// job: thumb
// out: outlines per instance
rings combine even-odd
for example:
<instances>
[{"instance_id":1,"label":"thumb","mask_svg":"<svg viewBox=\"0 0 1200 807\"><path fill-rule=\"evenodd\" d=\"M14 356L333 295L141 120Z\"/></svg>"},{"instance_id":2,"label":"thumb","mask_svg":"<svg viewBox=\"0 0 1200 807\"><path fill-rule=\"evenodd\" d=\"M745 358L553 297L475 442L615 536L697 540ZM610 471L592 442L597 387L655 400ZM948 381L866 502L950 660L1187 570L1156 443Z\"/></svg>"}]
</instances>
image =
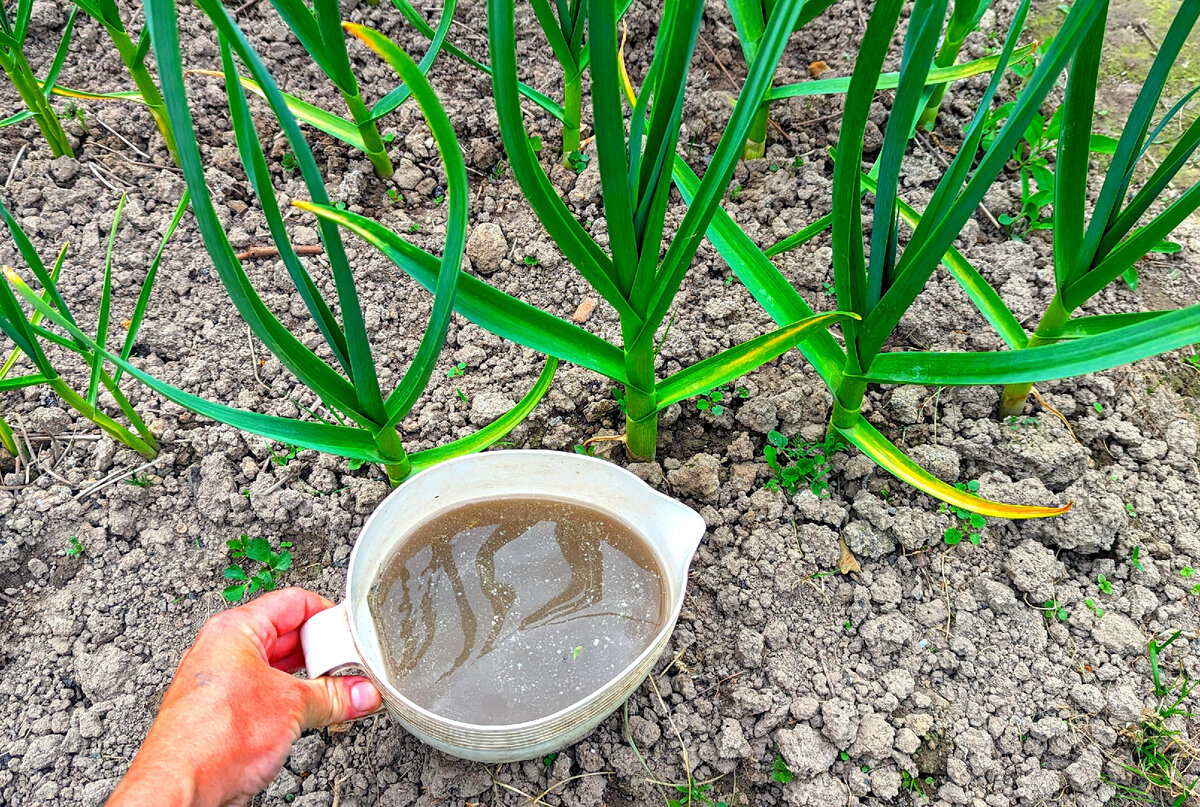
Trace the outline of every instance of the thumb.
<instances>
[{"instance_id":1,"label":"thumb","mask_svg":"<svg viewBox=\"0 0 1200 807\"><path fill-rule=\"evenodd\" d=\"M304 712L302 716L303 729L319 728L338 723L347 722L367 715L380 708L382 700L378 690L367 678L359 676L322 676L312 680L298 680L305 692Z\"/></svg>"}]
</instances>

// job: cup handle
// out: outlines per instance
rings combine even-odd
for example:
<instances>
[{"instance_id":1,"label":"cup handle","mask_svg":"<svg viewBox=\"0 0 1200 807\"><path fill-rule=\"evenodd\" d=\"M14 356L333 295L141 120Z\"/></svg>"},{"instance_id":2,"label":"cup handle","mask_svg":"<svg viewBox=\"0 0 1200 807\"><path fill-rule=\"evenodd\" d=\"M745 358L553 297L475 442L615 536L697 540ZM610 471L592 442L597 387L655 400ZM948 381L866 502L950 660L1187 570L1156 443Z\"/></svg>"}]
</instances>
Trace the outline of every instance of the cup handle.
<instances>
[{"instance_id":1,"label":"cup handle","mask_svg":"<svg viewBox=\"0 0 1200 807\"><path fill-rule=\"evenodd\" d=\"M350 633L348 608L344 602L313 615L302 626L300 632L301 645L304 656L307 674L310 679L337 672L348 667L363 668L363 662Z\"/></svg>"}]
</instances>

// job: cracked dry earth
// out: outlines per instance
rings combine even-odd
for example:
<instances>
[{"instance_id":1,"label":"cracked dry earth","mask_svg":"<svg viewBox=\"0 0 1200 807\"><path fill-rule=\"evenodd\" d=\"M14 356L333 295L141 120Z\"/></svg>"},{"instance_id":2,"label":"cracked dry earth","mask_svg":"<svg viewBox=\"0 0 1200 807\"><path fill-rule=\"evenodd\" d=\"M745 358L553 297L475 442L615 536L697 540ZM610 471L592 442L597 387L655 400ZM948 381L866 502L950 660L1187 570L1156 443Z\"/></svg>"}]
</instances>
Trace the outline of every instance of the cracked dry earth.
<instances>
[{"instance_id":1,"label":"cracked dry earth","mask_svg":"<svg viewBox=\"0 0 1200 807\"><path fill-rule=\"evenodd\" d=\"M649 682L587 738L552 758L496 767L464 762L425 748L384 716L304 736L258 805L519 805L538 795L547 805L662 805L689 776L729 805L1101 805L1111 803L1131 761L1131 729L1156 705L1146 643L1183 632L1162 658L1164 676L1200 676L1200 602L1187 571L1200 566L1197 372L1181 352L1094 376L1042 385L1039 393L1072 427L1035 402L1014 424L995 419L996 389L874 388L863 412L925 467L948 481L978 480L984 496L1037 505L1075 501L1067 516L1045 521L987 523L978 545L942 543L955 519L854 452L835 455L827 496L771 490L762 448L769 430L820 440L830 403L818 376L795 351L740 380L719 417L688 402L664 413L659 461L629 466L646 481L699 509L710 528L695 558L680 624ZM264 440L211 423L132 386L128 392L165 447L142 485L116 484L84 494L91 482L141 464L40 388L0 395L0 409L36 437L37 468L29 482L0 456L0 803L100 805L126 768L150 724L179 657L207 616L220 610L226 540L247 534L295 544L286 582L339 598L350 548L364 519L389 490L378 471L307 451L278 466ZM78 311L95 310L103 250L117 197L96 175L130 193L117 241L116 310L130 311L145 268L183 188L142 112L95 103L87 111L151 155L148 163L103 127L68 124L80 156L51 161L26 127L0 134L0 165L19 160L3 197L44 255L71 241L62 290ZM262 346L248 339L187 217L169 248L135 355L147 370L192 392L260 411L297 417L315 402ZM473 170L468 271L565 318L592 294L549 242L512 181L494 172L501 158L487 81L441 59L432 72ZM739 167L730 214L764 246L828 211L830 166L823 154L836 140L836 99L778 104L767 157ZM455 318L435 382L400 428L413 451L460 436L496 418L530 387L540 358ZM335 197L437 251L444 225L437 154L418 114L407 105L388 120L399 170L391 187L335 143L311 137ZM664 374L769 329L770 323L707 245L686 280L659 361ZM397 381L423 329L429 300L363 243L348 239L384 384ZM513 445L561 450L622 425L610 383L567 365L531 419L511 433ZM958 245L1027 322L1046 306L1054 288L1048 239L1011 242L981 219L967 226ZM220 87L196 77L190 85L212 183L237 249L270 242L236 159ZM706 10L683 137L701 161L721 133L740 59L725 11ZM893 346L965 351L999 346L946 275L939 273L902 326ZM1088 305L1088 314L1170 307L1195 302L1200 232L1193 223L1176 235L1184 250L1146 263L1138 293L1113 285ZM821 27L796 34L777 81L800 81L817 59L844 76L861 26L854 4L836 4ZM314 103L339 108L266 3L239 18L276 73ZM829 236L777 259L789 278L818 309L829 309ZM62 75L92 89L118 89L122 75L113 55L95 58L99 32L84 24ZM302 338L316 337L277 260L248 264L263 297ZM578 176L555 168L552 177L579 216L602 222L596 161ZM900 190L920 206L941 174L935 155L915 145ZM216 44L192 7L181 7L187 65L212 67ZM346 12L421 50L396 13L350 1ZM951 143L981 85L970 80L949 97L941 140ZM553 90L557 69L532 37L521 43L534 85ZM482 7L461 4L461 44L481 57ZM65 17L57 3L38 2L33 37L45 46ZM982 56L986 34L1010 19L1014 3L997 2L966 52ZM1005 176L985 201L997 213L1020 207L1016 176ZM630 12L631 42L650 41L655 7L636 1ZM617 340L616 314L601 304L585 327ZM868 155L877 151L889 99L882 96L868 132ZM389 80L379 63L356 51L365 86ZM1184 750L1198 742L1200 720L1172 718ZM295 242L317 243L311 219L290 216ZM276 171L281 195L303 195L297 177ZM843 540L862 568L838 575ZM280 158L283 143L263 118L264 143ZM1200 772L1185 750L1177 759L1187 782ZM555 128L529 113L552 153ZM787 783L771 776L777 757L793 772ZM443 371L462 362L466 371L451 381Z\"/></svg>"}]
</instances>

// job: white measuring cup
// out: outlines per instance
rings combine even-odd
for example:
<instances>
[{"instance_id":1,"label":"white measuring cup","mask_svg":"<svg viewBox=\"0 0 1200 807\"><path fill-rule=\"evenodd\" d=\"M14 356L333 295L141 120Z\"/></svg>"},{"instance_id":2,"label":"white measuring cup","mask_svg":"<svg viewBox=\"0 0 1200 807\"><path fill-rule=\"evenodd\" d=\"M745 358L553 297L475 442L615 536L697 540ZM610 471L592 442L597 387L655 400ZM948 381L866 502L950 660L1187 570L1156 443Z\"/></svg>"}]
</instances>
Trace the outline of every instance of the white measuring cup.
<instances>
[{"instance_id":1,"label":"white measuring cup","mask_svg":"<svg viewBox=\"0 0 1200 807\"><path fill-rule=\"evenodd\" d=\"M609 462L577 454L539 450L501 450L452 459L417 474L393 491L368 518L349 558L345 598L339 605L312 616L300 631L308 677L330 674L348 668L361 669L376 685L391 716L423 742L455 756L483 762L498 763L541 757L578 741L619 707L643 681L665 648L683 605L689 564L706 528L703 520L694 510L656 491L633 474ZM473 724L444 718L414 703L387 681L383 649L368 604L368 593L386 561L420 524L457 506L482 499L539 496L586 505L612 515L636 531L655 552L665 576L665 589L669 602L668 618L649 646L609 682L564 709L532 721L502 725Z\"/></svg>"}]
</instances>

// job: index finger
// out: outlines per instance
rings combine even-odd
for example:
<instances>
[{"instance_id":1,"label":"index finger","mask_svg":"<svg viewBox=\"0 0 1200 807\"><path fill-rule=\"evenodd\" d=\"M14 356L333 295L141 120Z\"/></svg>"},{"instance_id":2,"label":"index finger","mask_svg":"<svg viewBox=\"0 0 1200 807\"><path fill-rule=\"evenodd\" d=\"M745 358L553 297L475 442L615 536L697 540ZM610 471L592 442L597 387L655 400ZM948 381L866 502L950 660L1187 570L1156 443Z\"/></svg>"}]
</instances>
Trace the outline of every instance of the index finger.
<instances>
[{"instance_id":1,"label":"index finger","mask_svg":"<svg viewBox=\"0 0 1200 807\"><path fill-rule=\"evenodd\" d=\"M289 587L265 594L235 609L243 613L262 642L269 646L280 636L296 630L313 615L333 606L333 602L317 594L298 587Z\"/></svg>"}]
</instances>

